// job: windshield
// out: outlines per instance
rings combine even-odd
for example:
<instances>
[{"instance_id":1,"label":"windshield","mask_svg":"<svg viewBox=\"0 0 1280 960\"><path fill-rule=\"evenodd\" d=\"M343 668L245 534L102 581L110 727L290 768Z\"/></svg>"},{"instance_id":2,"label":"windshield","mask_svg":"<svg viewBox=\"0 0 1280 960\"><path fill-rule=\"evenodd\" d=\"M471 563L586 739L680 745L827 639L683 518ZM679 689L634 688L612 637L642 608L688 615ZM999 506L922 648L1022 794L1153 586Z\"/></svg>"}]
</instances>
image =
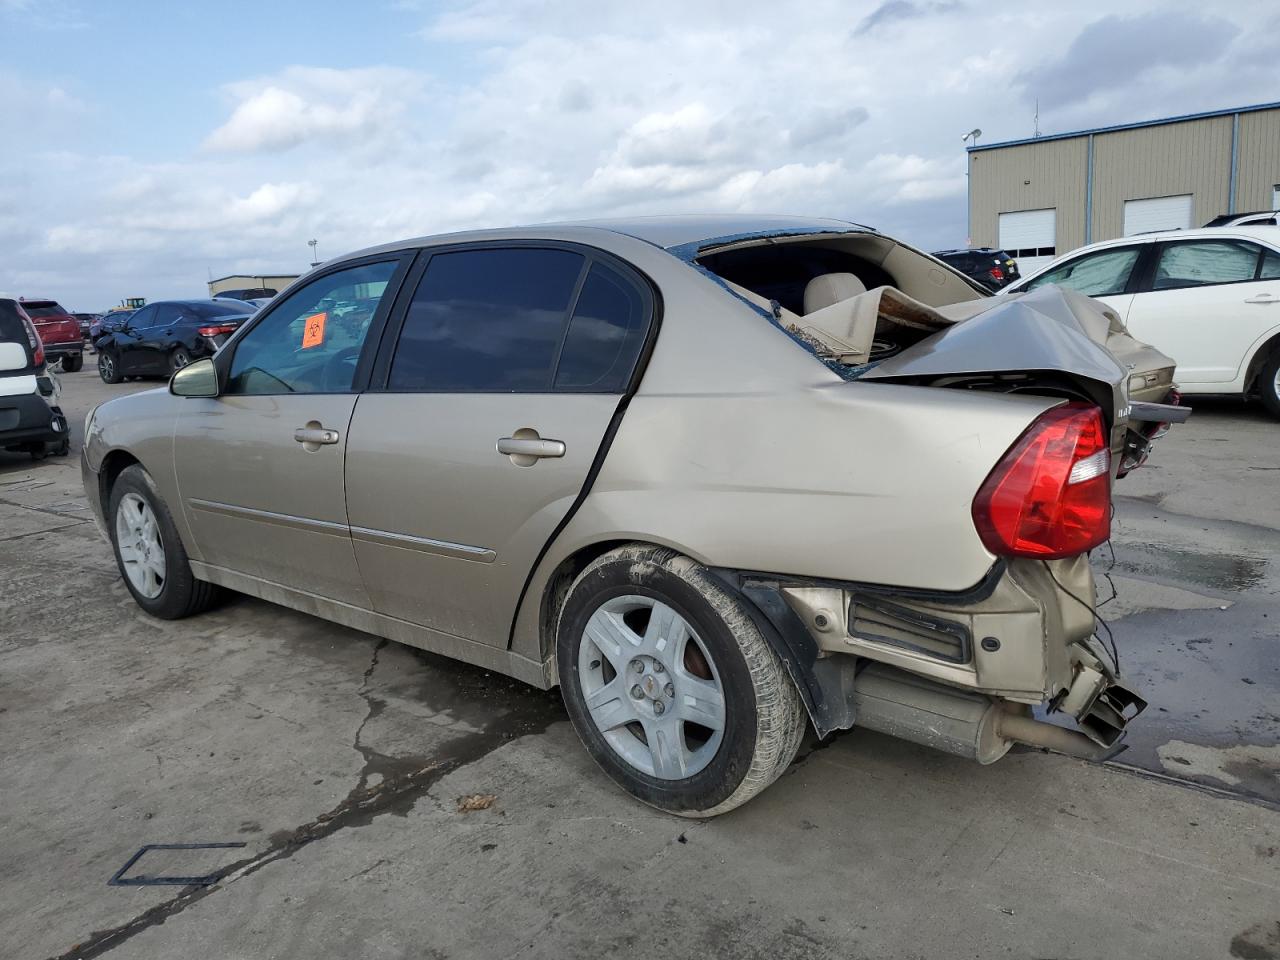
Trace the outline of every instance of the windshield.
<instances>
[{"instance_id":1,"label":"windshield","mask_svg":"<svg viewBox=\"0 0 1280 960\"><path fill-rule=\"evenodd\" d=\"M22 303L23 310L34 320L58 316L67 316L67 311L54 301L28 301Z\"/></svg>"}]
</instances>

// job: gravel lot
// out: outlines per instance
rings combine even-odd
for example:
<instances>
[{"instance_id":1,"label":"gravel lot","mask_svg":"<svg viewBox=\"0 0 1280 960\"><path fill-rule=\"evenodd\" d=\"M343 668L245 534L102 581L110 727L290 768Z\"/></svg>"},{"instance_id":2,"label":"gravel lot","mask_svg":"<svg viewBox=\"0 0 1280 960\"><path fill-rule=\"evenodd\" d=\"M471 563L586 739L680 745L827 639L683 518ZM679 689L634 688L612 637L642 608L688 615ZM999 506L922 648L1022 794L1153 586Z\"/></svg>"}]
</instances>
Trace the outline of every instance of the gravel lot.
<instances>
[{"instance_id":1,"label":"gravel lot","mask_svg":"<svg viewBox=\"0 0 1280 960\"><path fill-rule=\"evenodd\" d=\"M697 957L1280 957L1280 610L1276 603L1280 534L1280 426L1250 407L1226 400L1199 402L1193 419L1161 442L1151 464L1120 485L1113 574L1119 597L1106 607L1128 676L1153 702L1132 730L1130 750L1106 767L1024 750L987 769L859 730L805 749L779 783L739 812L710 822L680 821L634 803L614 788L579 748L556 695L248 598L231 598L208 615L175 624L148 619L131 601L86 509L75 458L42 462L0 453L0 725L7 743L0 782L0 956L167 958L192 953L223 958L590 956ZM146 869L194 874L237 865L216 887L108 886L107 881L144 843L244 842L243 849L149 853ZM89 368L64 377L64 406L78 435L85 412L103 398L155 384L103 385Z\"/></svg>"}]
</instances>

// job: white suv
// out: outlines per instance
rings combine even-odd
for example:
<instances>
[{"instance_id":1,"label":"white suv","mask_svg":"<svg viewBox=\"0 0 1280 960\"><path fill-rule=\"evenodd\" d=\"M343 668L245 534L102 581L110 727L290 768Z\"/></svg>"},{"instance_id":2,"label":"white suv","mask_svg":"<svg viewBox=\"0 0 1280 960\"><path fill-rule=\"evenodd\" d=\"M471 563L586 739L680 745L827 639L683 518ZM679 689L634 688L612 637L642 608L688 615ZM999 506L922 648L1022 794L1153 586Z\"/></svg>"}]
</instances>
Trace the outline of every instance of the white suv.
<instances>
[{"instance_id":1,"label":"white suv","mask_svg":"<svg viewBox=\"0 0 1280 960\"><path fill-rule=\"evenodd\" d=\"M1259 397L1272 415L1280 418L1280 226L1238 226L1165 231L1106 241L1079 248L1002 291L1002 295L1028 291L1052 282L1102 300L1118 312L1133 336L1153 345L1176 360L1178 385L1185 394L1240 394Z\"/></svg>"}]
</instances>

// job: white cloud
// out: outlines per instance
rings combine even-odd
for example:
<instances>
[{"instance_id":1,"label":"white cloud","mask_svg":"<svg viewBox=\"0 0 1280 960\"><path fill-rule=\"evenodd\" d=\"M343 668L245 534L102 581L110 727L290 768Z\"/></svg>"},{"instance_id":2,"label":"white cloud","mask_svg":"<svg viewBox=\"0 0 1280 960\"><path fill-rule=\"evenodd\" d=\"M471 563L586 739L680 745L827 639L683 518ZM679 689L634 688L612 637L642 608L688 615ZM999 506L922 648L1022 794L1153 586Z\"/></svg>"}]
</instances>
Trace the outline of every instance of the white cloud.
<instances>
[{"instance_id":1,"label":"white cloud","mask_svg":"<svg viewBox=\"0 0 1280 960\"><path fill-rule=\"evenodd\" d=\"M244 82L231 85L227 92L238 101L229 119L210 134L203 145L214 152L248 152L285 150L311 140L367 137L390 126L396 120L404 104L406 88L416 92L422 78L409 71L387 68L348 70L295 67L270 80Z\"/></svg>"},{"instance_id":2,"label":"white cloud","mask_svg":"<svg viewBox=\"0 0 1280 960\"><path fill-rule=\"evenodd\" d=\"M186 140L135 147L129 137L113 137L113 156L70 153L98 112L89 92L67 80L46 81L0 73L0 113L34 134L35 148L0 157L0 246L12 252L0 266L0 286L11 289L60 272L68 300L93 308L127 295L198 295L208 271L297 270L309 261L308 239L317 238L324 256L395 238L474 227L595 216L705 211L777 212L842 217L872 224L929 250L965 242L965 130L981 126L984 142L1030 135L1036 86L1044 86L1040 124L1044 132L1273 99L1274 66L1255 38L1272 31L1270 5L1246 0L1213 14L1231 25L1202 60L1171 69L1161 61L1125 82L1087 83L1071 80L1114 3L1028 4L1001 9L996 33L984 7L945 0L811 0L801 11L765 0L656 0L640 6L600 4L594 0L399 0L398 9L369 6L371 30L406 29L419 49L401 65L321 66L332 44L318 43L314 65L285 66L195 95L177 107L205 123ZM1131 19L1170 9L1181 24L1201 11L1186 0L1133 0L1123 14ZM142 101L134 108L142 125L164 124L158 106ZM0 10L21 10L22 0L0 0Z\"/></svg>"}]
</instances>

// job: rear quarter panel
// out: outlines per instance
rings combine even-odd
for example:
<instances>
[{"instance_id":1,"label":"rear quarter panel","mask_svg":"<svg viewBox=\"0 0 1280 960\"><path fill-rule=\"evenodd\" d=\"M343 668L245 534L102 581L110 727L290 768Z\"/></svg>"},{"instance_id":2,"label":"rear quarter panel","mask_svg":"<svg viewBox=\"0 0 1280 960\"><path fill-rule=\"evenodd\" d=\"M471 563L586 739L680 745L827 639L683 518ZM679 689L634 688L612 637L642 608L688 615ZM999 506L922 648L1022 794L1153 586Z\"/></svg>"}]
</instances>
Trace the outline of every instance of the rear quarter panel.
<instances>
[{"instance_id":1,"label":"rear quarter panel","mask_svg":"<svg viewBox=\"0 0 1280 960\"><path fill-rule=\"evenodd\" d=\"M806 386L778 394L678 396L642 394L633 399L590 495L565 531L566 546L616 538L654 539L676 546L705 564L735 568L944 591L965 590L980 581L996 558L982 545L970 516L973 497L996 462L1039 413L1057 403L1052 399L998 396L908 386L843 383Z\"/></svg>"}]
</instances>

